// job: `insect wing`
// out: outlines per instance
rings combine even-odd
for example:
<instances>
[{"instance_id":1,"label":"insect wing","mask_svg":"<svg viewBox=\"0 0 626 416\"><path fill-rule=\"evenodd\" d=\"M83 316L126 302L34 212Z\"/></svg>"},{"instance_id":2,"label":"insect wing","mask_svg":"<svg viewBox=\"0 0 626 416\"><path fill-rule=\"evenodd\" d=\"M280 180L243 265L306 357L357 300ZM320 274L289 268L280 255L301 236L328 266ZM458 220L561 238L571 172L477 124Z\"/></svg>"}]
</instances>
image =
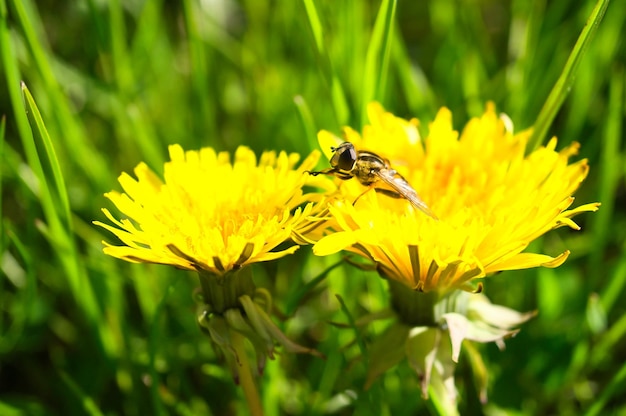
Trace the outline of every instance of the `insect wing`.
<instances>
[{"instance_id":1,"label":"insect wing","mask_svg":"<svg viewBox=\"0 0 626 416\"><path fill-rule=\"evenodd\" d=\"M425 202L421 200L417 193L407 181L393 169L382 169L375 173L378 177L396 192L406 199L416 208L420 210L432 218L438 220L437 216L432 212Z\"/></svg>"}]
</instances>

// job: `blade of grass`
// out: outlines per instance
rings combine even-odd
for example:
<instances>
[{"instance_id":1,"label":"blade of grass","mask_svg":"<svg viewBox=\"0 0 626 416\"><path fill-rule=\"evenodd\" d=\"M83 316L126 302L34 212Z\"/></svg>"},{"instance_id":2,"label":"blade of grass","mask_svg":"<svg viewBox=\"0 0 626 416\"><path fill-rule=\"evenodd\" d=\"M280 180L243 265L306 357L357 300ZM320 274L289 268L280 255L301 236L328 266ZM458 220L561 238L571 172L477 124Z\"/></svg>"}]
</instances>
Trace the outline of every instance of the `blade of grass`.
<instances>
[{"instance_id":1,"label":"blade of grass","mask_svg":"<svg viewBox=\"0 0 626 416\"><path fill-rule=\"evenodd\" d=\"M375 23L374 28L367 52L364 71L363 100L361 104L361 125L367 124L367 106L371 101L376 100L382 101L383 97L386 92L387 81L389 69L389 63L391 54L395 14L397 4L397 0L383 0L380 7Z\"/></svg>"},{"instance_id":2,"label":"blade of grass","mask_svg":"<svg viewBox=\"0 0 626 416\"><path fill-rule=\"evenodd\" d=\"M338 294L335 295L341 306L341 310L346 317L348 321L348 325L354 332L357 344L360 352L366 365L366 370L369 363L368 350L362 337L360 331L356 325L356 322L345 302L342 296Z\"/></svg>"},{"instance_id":3,"label":"blade of grass","mask_svg":"<svg viewBox=\"0 0 626 416\"><path fill-rule=\"evenodd\" d=\"M306 295L310 291L317 285L326 278L329 273L334 269L339 266L343 264L343 260L335 263L328 267L324 270L317 276L312 279L308 282L295 290L288 296L288 300L286 304L285 311L286 315L289 316L293 315L298 306L300 305L302 300Z\"/></svg>"},{"instance_id":4,"label":"blade of grass","mask_svg":"<svg viewBox=\"0 0 626 416\"><path fill-rule=\"evenodd\" d=\"M330 413L327 408L327 403L335 388L337 381L341 379L343 360L341 352L333 349L327 356L324 368L317 384L317 393L311 404L311 408L308 413L309 416L322 415Z\"/></svg>"},{"instance_id":5,"label":"blade of grass","mask_svg":"<svg viewBox=\"0 0 626 416\"><path fill-rule=\"evenodd\" d=\"M41 406L31 402L27 409L22 403L13 403L10 398L8 399L0 399L0 413L4 416L46 416L51 413L45 411Z\"/></svg>"},{"instance_id":6,"label":"blade of grass","mask_svg":"<svg viewBox=\"0 0 626 416\"><path fill-rule=\"evenodd\" d=\"M597 199L602 202L602 209L593 216L593 245L594 249L590 256L589 270L599 270L605 251L605 247L613 240L610 235L614 233L614 225L612 224L613 212L616 200L616 195L621 174L620 167L623 163L620 159L620 153L622 137L624 86L624 68L614 71L611 77L608 113L601 145L601 158L598 167L600 171L598 192ZM587 281L590 288L596 288L598 283L597 279L602 276L593 273Z\"/></svg>"},{"instance_id":7,"label":"blade of grass","mask_svg":"<svg viewBox=\"0 0 626 416\"><path fill-rule=\"evenodd\" d=\"M610 358L613 354L614 351L619 349L619 344L626 338L626 315L622 315L618 320L611 325L609 329L598 337L594 342L594 347L591 355L589 359L589 367L588 372L591 372L604 364L610 362Z\"/></svg>"},{"instance_id":8,"label":"blade of grass","mask_svg":"<svg viewBox=\"0 0 626 416\"><path fill-rule=\"evenodd\" d=\"M22 111L15 111L14 116L18 131L26 157L28 165L35 175L39 180L39 193L37 196L42 207L49 226L61 230L63 229L54 203L54 199L48 185L44 171L30 127L26 113ZM12 106L15 109L24 108L24 103L22 100L22 95L19 70L17 63L17 58L10 37L10 31L7 25L7 10L3 0L0 9L1 16L0 25L0 50L2 54L1 58L4 69L7 82L7 88Z\"/></svg>"},{"instance_id":9,"label":"blade of grass","mask_svg":"<svg viewBox=\"0 0 626 416\"><path fill-rule=\"evenodd\" d=\"M537 44L539 37L539 31L545 3L540 1L514 0L511 8L512 16L509 28L509 38L507 48L507 53L510 58L510 62L506 67L505 72L506 88L505 107L513 120L526 125L524 119L526 104L531 99L526 92L528 86L532 65L537 49Z\"/></svg>"},{"instance_id":10,"label":"blade of grass","mask_svg":"<svg viewBox=\"0 0 626 416\"><path fill-rule=\"evenodd\" d=\"M2 65L7 83L7 89L12 108L22 108L22 101L21 92L19 88L21 78L17 63L17 59L11 38L11 34L7 22L7 9L4 0L0 0L0 49ZM26 116L22 111L15 111L14 114L16 125L19 135L22 139L24 148L29 166L34 172L37 177L43 176L41 165L39 163L36 150L31 140L25 140L26 137L30 136L30 130ZM44 198L42 202L43 208L45 212L53 212L48 200ZM45 189L43 193L45 196Z\"/></svg>"},{"instance_id":11,"label":"blade of grass","mask_svg":"<svg viewBox=\"0 0 626 416\"><path fill-rule=\"evenodd\" d=\"M70 218L70 209L64 182L55 151L40 113L31 94L25 84L21 82L21 87L24 103L25 113L31 128L22 139L24 147L28 149L27 153L29 165L33 169L39 180L40 190L40 199L45 210L49 228L56 243L60 245L58 251L64 261L70 260L66 254L74 255L69 236L72 229ZM69 272L67 276L73 286L77 285L79 280L77 271L71 261L66 264Z\"/></svg>"},{"instance_id":12,"label":"blade of grass","mask_svg":"<svg viewBox=\"0 0 626 416\"><path fill-rule=\"evenodd\" d=\"M76 407L74 407L74 412L81 408L85 415L96 416L105 416L98 408L96 404L93 399L86 394L78 383L71 378L66 372L60 372L61 379L75 398Z\"/></svg>"},{"instance_id":13,"label":"blade of grass","mask_svg":"<svg viewBox=\"0 0 626 416\"><path fill-rule=\"evenodd\" d=\"M51 115L57 119L59 130L64 132L60 138L65 141L65 149L72 149L70 153L74 162L91 182L103 188L105 184L104 182L108 176L108 169L103 159L99 157L90 144L85 138L89 136L74 116L72 107L60 87L52 70L51 64L52 60L48 55L37 35L36 27L42 26L39 20L34 15L36 8L29 2L28 9L31 13L27 13L27 0L11 0L11 4L23 33L35 67L42 78L43 84L51 103L50 108L55 110ZM89 160L89 169L84 169L84 162Z\"/></svg>"},{"instance_id":14,"label":"blade of grass","mask_svg":"<svg viewBox=\"0 0 626 416\"><path fill-rule=\"evenodd\" d=\"M462 78L462 89L467 113L471 116L482 114L484 110L484 99L481 92L488 78L486 69L479 55L473 51L467 51L464 61L464 68Z\"/></svg>"},{"instance_id":15,"label":"blade of grass","mask_svg":"<svg viewBox=\"0 0 626 416\"><path fill-rule=\"evenodd\" d=\"M608 385L603 388L598 396L594 398L592 406L586 411L585 416L594 416L602 413L609 400L613 398L619 402L621 401L620 397L623 397L625 388L626 372L626 363L622 363L621 367L611 380Z\"/></svg>"},{"instance_id":16,"label":"blade of grass","mask_svg":"<svg viewBox=\"0 0 626 416\"><path fill-rule=\"evenodd\" d=\"M214 102L210 101L209 96L205 91L210 91L208 83L209 78L208 76L207 59L204 44L200 32L197 7L200 5L196 2L191 0L183 0L183 7L187 36L189 61L191 66L190 75L191 73L192 92L194 99L198 106L197 113L207 115L215 113ZM212 120L212 117L204 117L208 120ZM216 127L212 123L211 130ZM198 137L201 137L200 131L198 131ZM208 134L205 130L204 134Z\"/></svg>"},{"instance_id":17,"label":"blade of grass","mask_svg":"<svg viewBox=\"0 0 626 416\"><path fill-rule=\"evenodd\" d=\"M161 319L170 294L174 292L177 285L181 279L175 279L170 281L163 296L157 305L153 315L151 316L149 334L149 373L151 378L150 389L150 393L154 414L159 415L165 414L165 410L163 407L163 402L160 395L160 379L156 365L156 359L159 346L162 345L160 330L162 327L159 320Z\"/></svg>"},{"instance_id":18,"label":"blade of grass","mask_svg":"<svg viewBox=\"0 0 626 416\"><path fill-rule=\"evenodd\" d=\"M604 288L602 289L600 294L601 298L601 303L607 314L611 312L617 301L617 300L622 299L622 295L624 288L626 285L626 256L622 256L615 268L613 272L608 274L610 277ZM626 247L624 247L622 252L626 252ZM600 269L591 269L595 271Z\"/></svg>"},{"instance_id":19,"label":"blade of grass","mask_svg":"<svg viewBox=\"0 0 626 416\"><path fill-rule=\"evenodd\" d=\"M569 57L561 73L544 104L537 117L529 143L528 149L532 151L537 147L542 144L545 139L549 129L560 108L572 87L579 64L587 49L605 13L610 0L598 0Z\"/></svg>"},{"instance_id":20,"label":"blade of grass","mask_svg":"<svg viewBox=\"0 0 626 416\"><path fill-rule=\"evenodd\" d=\"M110 331L106 325L99 325L102 321L102 316L98 306L93 288L75 245L69 204L64 179L62 175L53 145L34 99L24 84L22 84L24 103L28 120L31 126L31 131L22 139L24 146L29 148L35 154L30 156L29 164L34 164L40 184L42 204L46 212L47 226L47 235L63 267L64 273L76 302L85 313L87 321L92 329L98 334L98 339L105 351L109 354L113 351L112 344L113 340Z\"/></svg>"},{"instance_id":21,"label":"blade of grass","mask_svg":"<svg viewBox=\"0 0 626 416\"><path fill-rule=\"evenodd\" d=\"M6 120L6 116L2 115L0 119L0 158L1 166L5 166L4 144L5 142ZM4 253L4 241L3 218L2 205L0 202L0 253ZM0 168L0 201L4 200L2 196L3 194L3 189L2 184L4 183L3 178L3 170L4 169Z\"/></svg>"},{"instance_id":22,"label":"blade of grass","mask_svg":"<svg viewBox=\"0 0 626 416\"><path fill-rule=\"evenodd\" d=\"M22 334L24 329L32 314L36 309L34 303L37 293L36 276L36 272L32 256L27 248L20 238L17 233L15 233L10 225L5 225L7 235L9 240L19 255L24 265L25 282L22 287L18 287L19 291L19 295L11 306L6 305L7 309L11 311L12 318L7 329L4 331L4 321L2 325L2 336L0 336L0 354L4 354L12 350L17 343ZM2 260L3 268L6 260ZM8 271L3 270L7 275ZM2 302L7 302L4 298Z\"/></svg>"},{"instance_id":23,"label":"blade of grass","mask_svg":"<svg viewBox=\"0 0 626 416\"><path fill-rule=\"evenodd\" d=\"M158 309L159 299L162 295L163 289L159 280L154 278L156 271L151 267L131 267L129 277L132 283L143 318L145 321L150 322L156 314ZM119 270L119 266L115 264L115 270Z\"/></svg>"},{"instance_id":24,"label":"blade of grass","mask_svg":"<svg viewBox=\"0 0 626 416\"><path fill-rule=\"evenodd\" d=\"M376 97L383 97L386 91L389 68L389 63L391 55L395 16L397 5L397 0L393 0L389 1L385 1L381 6L381 13L384 6L384 20L381 22L378 17L374 29L374 37L379 38L380 36L381 51L380 76L378 85L376 87Z\"/></svg>"},{"instance_id":25,"label":"blade of grass","mask_svg":"<svg viewBox=\"0 0 626 416\"><path fill-rule=\"evenodd\" d=\"M335 294L335 296L339 302L341 307L341 310L348 320L348 326L354 331L356 342L360 352L364 366L365 373L368 373L370 365L369 353L364 340L354 318L350 312L348 307L343 299L339 294ZM364 408L372 411L372 414L381 414L381 404L380 391L377 387L362 392L356 405L357 411L356 413L361 413Z\"/></svg>"},{"instance_id":26,"label":"blade of grass","mask_svg":"<svg viewBox=\"0 0 626 416\"><path fill-rule=\"evenodd\" d=\"M398 79L402 86L404 92L404 96L413 114L418 115L427 119L433 118L436 110L436 100L431 86L425 74L419 64L411 62L406 45L402 40L397 28L396 30L392 48L394 65L393 66L398 72Z\"/></svg>"},{"instance_id":27,"label":"blade of grass","mask_svg":"<svg viewBox=\"0 0 626 416\"><path fill-rule=\"evenodd\" d=\"M298 112L304 130L304 134L308 143L308 150L318 149L319 147L317 140L317 129L315 125L314 118L311 112L309 107L306 102L302 96L298 95L299 96L294 97L294 103Z\"/></svg>"},{"instance_id":28,"label":"blade of grass","mask_svg":"<svg viewBox=\"0 0 626 416\"><path fill-rule=\"evenodd\" d=\"M324 41L324 33L322 25L316 5L315 0L303 0L307 15L310 29L314 39L315 49L318 60L318 65L330 90L331 99L333 104L334 114L339 125L347 125L349 120L350 114L344 90L339 78L333 68L332 62Z\"/></svg>"},{"instance_id":29,"label":"blade of grass","mask_svg":"<svg viewBox=\"0 0 626 416\"><path fill-rule=\"evenodd\" d=\"M118 120L116 124L124 127L126 135L132 136L141 149L145 162L150 166L160 166L163 162L162 149L151 124L147 121L142 103L133 97L136 86L136 78L133 67L133 63L126 46L126 26L124 22L124 13L120 0L109 1L110 24L109 31L110 37L114 80L120 100L114 101L114 114Z\"/></svg>"},{"instance_id":30,"label":"blade of grass","mask_svg":"<svg viewBox=\"0 0 626 416\"><path fill-rule=\"evenodd\" d=\"M124 98L132 90L135 83L126 45L126 26L124 22L124 13L119 0L113 0L109 2L109 21L110 23L109 32L112 57L112 67L114 74L114 80L118 91Z\"/></svg>"},{"instance_id":31,"label":"blade of grass","mask_svg":"<svg viewBox=\"0 0 626 416\"><path fill-rule=\"evenodd\" d=\"M43 165L43 171L47 178L52 178L50 192L54 205L58 207L56 211L60 220L60 224L68 233L72 233L72 224L70 220L70 210L69 201L67 197L67 191L56 153L40 113L29 90L22 81L22 90L27 116L31 125L31 129L34 134L34 144L36 148L39 145L43 147L37 149L40 161Z\"/></svg>"},{"instance_id":32,"label":"blade of grass","mask_svg":"<svg viewBox=\"0 0 626 416\"><path fill-rule=\"evenodd\" d=\"M568 108L567 117L564 124L561 120L563 137L581 137L590 136L587 125L590 121L590 117L585 116L594 114L600 106L605 106L606 99L610 94L612 79L618 63L623 66L623 50L622 45L623 29L618 29L626 17L626 8L613 6L603 19L601 26L594 37L593 44L586 56L581 62L571 95L568 99ZM582 145L590 155L590 149L600 144L588 145L583 141ZM601 131L603 123L594 122L599 127L598 131ZM598 134L591 133L591 137L598 137ZM597 74L605 75L601 77ZM609 94L605 94L608 89Z\"/></svg>"}]
</instances>

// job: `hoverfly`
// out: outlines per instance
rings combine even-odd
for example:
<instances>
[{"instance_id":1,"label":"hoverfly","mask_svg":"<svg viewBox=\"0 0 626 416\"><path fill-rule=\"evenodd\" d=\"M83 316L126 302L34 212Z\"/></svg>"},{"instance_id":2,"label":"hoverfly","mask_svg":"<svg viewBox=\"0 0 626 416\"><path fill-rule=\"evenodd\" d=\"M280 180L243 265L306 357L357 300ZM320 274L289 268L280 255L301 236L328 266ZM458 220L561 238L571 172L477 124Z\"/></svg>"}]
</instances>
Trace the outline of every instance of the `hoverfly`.
<instances>
[{"instance_id":1,"label":"hoverfly","mask_svg":"<svg viewBox=\"0 0 626 416\"><path fill-rule=\"evenodd\" d=\"M421 199L406 179L390 166L387 160L369 151L357 151L351 142L344 142L336 147L330 147L334 154L330 160L331 167L317 172L307 172L311 175L316 176L320 174L333 175L342 180L347 180L354 177L363 185L369 188L354 201L354 203L366 192L373 188L378 192L396 198L405 198L415 207L434 219L438 218ZM375 187L380 180L392 190Z\"/></svg>"}]
</instances>

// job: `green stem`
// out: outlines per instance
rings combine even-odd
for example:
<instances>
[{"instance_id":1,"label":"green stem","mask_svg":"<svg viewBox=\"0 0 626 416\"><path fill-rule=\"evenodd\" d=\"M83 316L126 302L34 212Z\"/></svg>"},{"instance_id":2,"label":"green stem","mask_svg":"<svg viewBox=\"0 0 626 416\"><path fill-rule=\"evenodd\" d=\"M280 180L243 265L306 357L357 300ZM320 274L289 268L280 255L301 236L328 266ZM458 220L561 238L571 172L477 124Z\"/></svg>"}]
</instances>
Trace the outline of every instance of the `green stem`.
<instances>
[{"instance_id":1,"label":"green stem","mask_svg":"<svg viewBox=\"0 0 626 416\"><path fill-rule=\"evenodd\" d=\"M209 307L210 312L221 314L228 309L235 308L240 308L239 297L245 295L253 297L255 292L256 287L252 279L251 267L245 267L241 269L230 271L223 275L218 275L202 270L198 272L199 277L205 304Z\"/></svg>"},{"instance_id":2,"label":"green stem","mask_svg":"<svg viewBox=\"0 0 626 416\"><path fill-rule=\"evenodd\" d=\"M231 331L231 344L238 358L237 366L238 364L239 383L243 391L248 406L249 414L253 416L263 416L263 410L257 387L255 383L246 352L244 343L245 337L237 331Z\"/></svg>"},{"instance_id":3,"label":"green stem","mask_svg":"<svg viewBox=\"0 0 626 416\"><path fill-rule=\"evenodd\" d=\"M387 279L391 297L391 303L393 308L403 322L411 326L437 326L436 318L434 313L436 304L439 299L438 293L433 291L426 293L412 290L403 284L391 279Z\"/></svg>"},{"instance_id":4,"label":"green stem","mask_svg":"<svg viewBox=\"0 0 626 416\"><path fill-rule=\"evenodd\" d=\"M412 326L429 326L436 327L442 324L442 314L450 312L455 312L466 315L467 302L469 294L460 290L454 290L443 294L436 291L426 292L426 293L410 289L405 285L396 281L391 279L387 279L391 297L391 303L393 308L403 323Z\"/></svg>"}]
</instances>

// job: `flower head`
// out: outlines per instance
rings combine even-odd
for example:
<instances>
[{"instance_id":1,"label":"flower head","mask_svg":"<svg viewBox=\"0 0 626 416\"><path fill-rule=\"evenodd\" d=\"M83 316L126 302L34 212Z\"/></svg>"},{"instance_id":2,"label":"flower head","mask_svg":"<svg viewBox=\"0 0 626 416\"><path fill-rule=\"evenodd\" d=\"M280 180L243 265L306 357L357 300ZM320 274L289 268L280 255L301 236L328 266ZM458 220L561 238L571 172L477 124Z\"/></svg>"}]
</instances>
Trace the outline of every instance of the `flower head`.
<instances>
[{"instance_id":1,"label":"flower head","mask_svg":"<svg viewBox=\"0 0 626 416\"><path fill-rule=\"evenodd\" d=\"M104 253L129 261L167 264L189 270L204 270L219 275L251 263L275 259L294 252L298 245L274 252L276 247L290 238L293 228L311 211L311 205L299 209L299 205L314 199L311 194L304 194L302 188L309 177L304 172L314 166L319 156L318 152L313 153L296 169L299 154L264 152L258 161L252 150L242 146L237 149L232 162L227 152L216 153L212 148L184 152L178 144L169 147L171 161L164 165L164 182L143 162L134 169L137 180L124 172L118 179L125 193L113 191L105 194L128 219L117 220L106 208L102 210L114 226L95 221L118 237L124 245L115 246L105 242Z\"/></svg>"},{"instance_id":2,"label":"flower head","mask_svg":"<svg viewBox=\"0 0 626 416\"><path fill-rule=\"evenodd\" d=\"M315 166L320 152L314 152L296 169L299 154L264 152L258 161L251 149L242 146L237 149L232 162L227 152L216 153L212 148L184 152L178 144L169 147L171 161L164 165L164 182L142 162L135 169L136 180L124 172L119 179L125 193L113 191L105 194L128 219L117 220L106 208L102 210L114 226L95 221L97 225L111 231L124 245L114 246L105 242L104 253L127 261L166 264L184 269L197 271L201 283L203 307L197 321L225 356L235 380L240 380L240 373L246 377L247 370L240 371L246 361L239 340L243 336L251 342L256 352L258 372L262 373L267 357L274 358L274 343L281 344L287 351L320 355L317 351L299 345L289 340L270 319L272 300L269 291L255 287L248 264L280 258L295 251L298 245L276 251L277 246L297 236L296 229L299 223L312 212L313 205L299 206L316 199L316 194L304 194L302 187L308 182L315 183L305 172Z\"/></svg>"},{"instance_id":3,"label":"flower head","mask_svg":"<svg viewBox=\"0 0 626 416\"><path fill-rule=\"evenodd\" d=\"M529 132L514 134L507 128L507 123L496 115L494 106L490 104L482 116L471 120L460 135L452 127L451 113L445 108L440 110L424 141L419 137L417 120L404 120L384 111L378 103L369 105L370 124L364 128L362 136L348 127L345 131L346 140L353 143L357 151L366 149L387 159L392 167L408 181L436 215L438 220L423 214L402 198L393 198L378 192L368 192L356 179L343 182L333 202L329 203L326 235L315 244L314 252L321 256L344 250L354 252L371 260L385 277L396 280L413 289L425 292L458 288L476 290L471 281L498 271L542 266L557 267L565 261L570 252L566 251L555 257L523 252L533 240L550 230L564 225L580 229L570 218L581 212L597 210L598 204L588 204L569 210L574 199L572 195L587 175L588 165L586 159L571 164L568 159L577 153L578 143L573 144L558 152L555 138L546 146L525 155ZM324 149L333 139L331 133L322 131L319 136Z\"/></svg>"}]
</instances>

